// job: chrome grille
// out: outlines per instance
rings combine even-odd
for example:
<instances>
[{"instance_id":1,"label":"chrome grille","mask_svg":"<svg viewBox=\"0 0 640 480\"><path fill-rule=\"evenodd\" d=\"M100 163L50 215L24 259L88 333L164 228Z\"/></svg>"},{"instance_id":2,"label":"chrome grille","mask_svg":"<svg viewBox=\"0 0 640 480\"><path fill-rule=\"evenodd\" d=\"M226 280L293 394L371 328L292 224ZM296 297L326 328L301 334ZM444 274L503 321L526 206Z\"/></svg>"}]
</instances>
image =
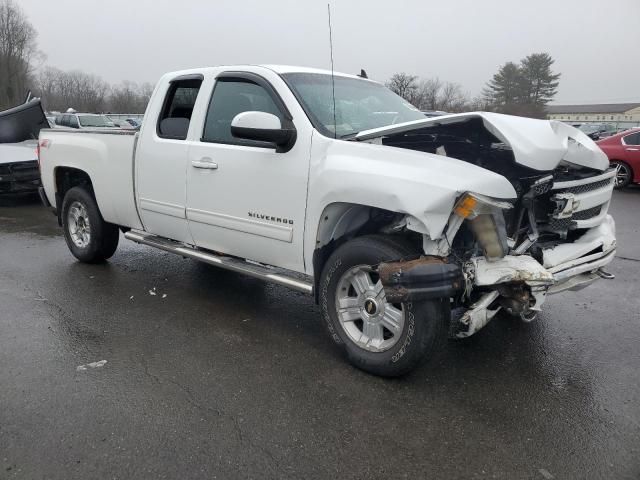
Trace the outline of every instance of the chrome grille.
<instances>
[{"instance_id":1,"label":"chrome grille","mask_svg":"<svg viewBox=\"0 0 640 480\"><path fill-rule=\"evenodd\" d=\"M577 185L570 187L554 189L554 191L565 193L573 193L577 194L581 193L585 193L609 186L613 183L614 179L613 177L590 183L583 184L581 185Z\"/></svg>"},{"instance_id":2,"label":"chrome grille","mask_svg":"<svg viewBox=\"0 0 640 480\"><path fill-rule=\"evenodd\" d=\"M543 231L550 231L558 234L562 237L566 236L568 231L580 228L589 228L598 224L606 213L610 199L615 179L615 169L610 169L600 175L575 180L555 181L551 190L548 204L541 203L545 210L553 207L553 212L547 210L547 218L541 221L539 228ZM581 209L585 203L592 205L587 208Z\"/></svg>"},{"instance_id":3,"label":"chrome grille","mask_svg":"<svg viewBox=\"0 0 640 480\"><path fill-rule=\"evenodd\" d=\"M601 205L595 207L577 212L572 215L572 220L585 220L596 217L601 213L602 207Z\"/></svg>"}]
</instances>

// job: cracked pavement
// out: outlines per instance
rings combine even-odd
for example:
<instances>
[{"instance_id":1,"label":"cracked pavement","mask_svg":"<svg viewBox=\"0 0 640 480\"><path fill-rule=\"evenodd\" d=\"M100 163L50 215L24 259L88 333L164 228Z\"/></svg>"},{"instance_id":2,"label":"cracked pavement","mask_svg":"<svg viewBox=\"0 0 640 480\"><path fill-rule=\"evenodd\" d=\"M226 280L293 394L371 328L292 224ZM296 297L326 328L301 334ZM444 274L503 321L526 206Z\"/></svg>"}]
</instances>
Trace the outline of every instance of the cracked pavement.
<instances>
[{"instance_id":1,"label":"cracked pavement","mask_svg":"<svg viewBox=\"0 0 640 480\"><path fill-rule=\"evenodd\" d=\"M608 269L618 278L599 282L585 290L551 297L541 318L529 325L499 316L474 338L450 343L427 364L402 380L383 380L351 368L333 346L320 321L318 308L302 294L124 241L110 263L94 266L77 263L68 252L54 217L31 198L0 199L0 479L183 478L371 479L384 478L532 478L639 478L640 472L640 274L640 187L615 193L611 210L617 221L619 256ZM106 360L104 366L77 371L76 367Z\"/></svg>"}]
</instances>

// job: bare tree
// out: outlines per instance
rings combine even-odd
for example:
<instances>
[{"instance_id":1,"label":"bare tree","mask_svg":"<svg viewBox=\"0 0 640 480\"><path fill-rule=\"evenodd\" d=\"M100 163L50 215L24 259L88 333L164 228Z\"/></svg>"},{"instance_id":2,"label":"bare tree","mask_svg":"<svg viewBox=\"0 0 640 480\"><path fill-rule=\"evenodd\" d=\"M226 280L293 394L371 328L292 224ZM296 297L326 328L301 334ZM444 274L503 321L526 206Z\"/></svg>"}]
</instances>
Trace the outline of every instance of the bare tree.
<instances>
[{"instance_id":1,"label":"bare tree","mask_svg":"<svg viewBox=\"0 0 640 480\"><path fill-rule=\"evenodd\" d=\"M422 110L437 110L439 107L439 98L442 87L442 83L438 77L434 77L421 81L418 88L418 93L419 101L417 106Z\"/></svg>"},{"instance_id":2,"label":"bare tree","mask_svg":"<svg viewBox=\"0 0 640 480\"><path fill-rule=\"evenodd\" d=\"M140 86L134 82L124 81L119 85L112 88L107 104L109 112L134 113L144 113L152 92L153 88L148 82Z\"/></svg>"},{"instance_id":3,"label":"bare tree","mask_svg":"<svg viewBox=\"0 0 640 480\"><path fill-rule=\"evenodd\" d=\"M465 92L459 84L451 82L445 82L436 77L429 78L420 80L417 76L409 75L405 73L397 73L392 76L390 80L386 83L387 87L408 101L421 110L441 110L453 113L475 110L473 107L478 106L477 101L473 106L469 95Z\"/></svg>"},{"instance_id":4,"label":"bare tree","mask_svg":"<svg viewBox=\"0 0 640 480\"><path fill-rule=\"evenodd\" d=\"M416 100L416 96L418 89L417 76L407 74L403 72L403 73L395 73L385 85L395 93L411 103Z\"/></svg>"},{"instance_id":5,"label":"bare tree","mask_svg":"<svg viewBox=\"0 0 640 480\"><path fill-rule=\"evenodd\" d=\"M11 0L0 0L0 109L9 107L20 103L28 90L31 71L31 62L38 53L36 41L37 33L27 19L20 7Z\"/></svg>"},{"instance_id":6,"label":"bare tree","mask_svg":"<svg viewBox=\"0 0 640 480\"><path fill-rule=\"evenodd\" d=\"M447 82L443 84L441 93L438 97L438 109L449 112L456 113L467 111L468 109L469 98L467 94L463 92L462 88L459 84L451 82Z\"/></svg>"}]
</instances>

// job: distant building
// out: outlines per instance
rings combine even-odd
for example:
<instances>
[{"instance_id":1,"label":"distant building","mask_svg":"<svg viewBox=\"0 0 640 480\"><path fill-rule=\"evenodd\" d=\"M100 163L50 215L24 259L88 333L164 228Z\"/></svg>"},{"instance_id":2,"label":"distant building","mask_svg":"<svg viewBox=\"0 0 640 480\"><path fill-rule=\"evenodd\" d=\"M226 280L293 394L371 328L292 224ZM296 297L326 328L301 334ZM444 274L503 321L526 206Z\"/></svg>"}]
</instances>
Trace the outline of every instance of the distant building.
<instances>
[{"instance_id":1,"label":"distant building","mask_svg":"<svg viewBox=\"0 0 640 480\"><path fill-rule=\"evenodd\" d=\"M583 122L605 122L634 125L640 123L640 103L619 103L617 104L566 105L548 105L546 109L547 111L547 118L561 121L578 123Z\"/></svg>"}]
</instances>

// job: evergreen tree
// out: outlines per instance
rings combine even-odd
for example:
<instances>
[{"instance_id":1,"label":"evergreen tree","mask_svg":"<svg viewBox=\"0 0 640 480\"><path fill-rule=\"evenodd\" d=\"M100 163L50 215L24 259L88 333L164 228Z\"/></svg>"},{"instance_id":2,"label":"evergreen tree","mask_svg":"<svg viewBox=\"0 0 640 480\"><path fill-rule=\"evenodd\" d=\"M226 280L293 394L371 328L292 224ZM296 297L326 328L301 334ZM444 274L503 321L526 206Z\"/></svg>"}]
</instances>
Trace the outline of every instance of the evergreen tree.
<instances>
[{"instance_id":1,"label":"evergreen tree","mask_svg":"<svg viewBox=\"0 0 640 480\"><path fill-rule=\"evenodd\" d=\"M524 103L537 107L543 107L551 101L556 94L559 83L560 74L555 74L551 71L551 67L554 62L553 58L547 53L537 53L529 55L522 60L520 66L520 70L522 78L523 98Z\"/></svg>"},{"instance_id":2,"label":"evergreen tree","mask_svg":"<svg viewBox=\"0 0 640 480\"><path fill-rule=\"evenodd\" d=\"M488 83L484 91L485 98L494 110L504 113L543 118L545 111L545 107L553 98L556 94L559 83L560 74L553 73L551 67L554 62L553 58L547 53L534 53L526 57L517 65L511 61L504 64Z\"/></svg>"},{"instance_id":3,"label":"evergreen tree","mask_svg":"<svg viewBox=\"0 0 640 480\"><path fill-rule=\"evenodd\" d=\"M515 113L516 106L520 104L522 93L522 80L520 67L512 62L506 62L499 70L488 83L486 88L484 94L488 102L497 110L504 113Z\"/></svg>"}]
</instances>

